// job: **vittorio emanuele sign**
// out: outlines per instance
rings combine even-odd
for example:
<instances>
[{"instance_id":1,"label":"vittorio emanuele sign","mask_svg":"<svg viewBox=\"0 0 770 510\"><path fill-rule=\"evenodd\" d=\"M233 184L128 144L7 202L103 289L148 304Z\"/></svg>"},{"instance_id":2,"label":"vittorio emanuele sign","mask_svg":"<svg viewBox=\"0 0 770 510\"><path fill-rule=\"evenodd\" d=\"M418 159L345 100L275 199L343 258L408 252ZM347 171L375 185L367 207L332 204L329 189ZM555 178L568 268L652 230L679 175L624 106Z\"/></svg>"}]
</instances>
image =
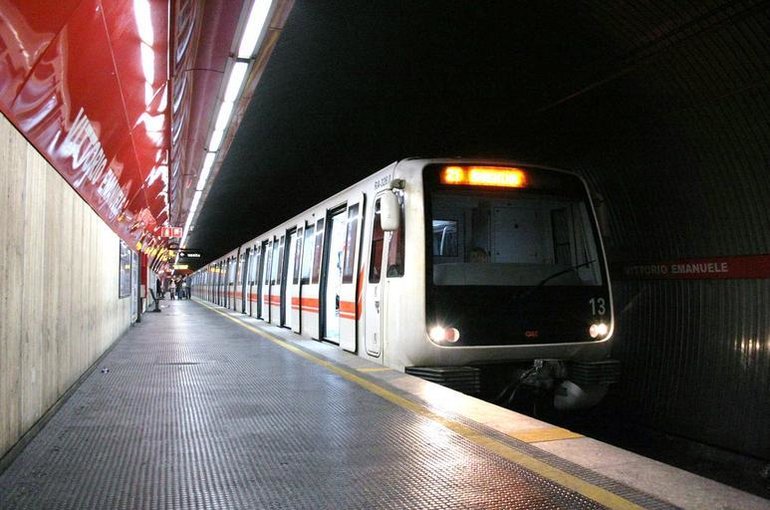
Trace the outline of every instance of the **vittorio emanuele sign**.
<instances>
[{"instance_id":1,"label":"vittorio emanuele sign","mask_svg":"<svg viewBox=\"0 0 770 510\"><path fill-rule=\"evenodd\" d=\"M622 279L755 279L770 278L770 255L754 255L750 256L723 257L706 259L693 259L645 263L623 264L614 271L616 278Z\"/></svg>"}]
</instances>

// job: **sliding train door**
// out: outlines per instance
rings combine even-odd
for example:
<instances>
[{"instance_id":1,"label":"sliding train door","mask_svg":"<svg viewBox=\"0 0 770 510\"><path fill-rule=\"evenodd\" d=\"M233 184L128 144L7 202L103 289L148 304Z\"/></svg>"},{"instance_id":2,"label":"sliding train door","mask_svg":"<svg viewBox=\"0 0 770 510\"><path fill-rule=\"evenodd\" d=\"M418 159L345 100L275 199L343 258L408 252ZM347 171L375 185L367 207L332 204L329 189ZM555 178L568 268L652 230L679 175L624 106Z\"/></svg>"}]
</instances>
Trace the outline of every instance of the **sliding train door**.
<instances>
[{"instance_id":1,"label":"sliding train door","mask_svg":"<svg viewBox=\"0 0 770 510\"><path fill-rule=\"evenodd\" d=\"M257 309L256 314L257 318L264 320L266 319L266 315L265 310L268 308L264 305L266 297L266 291L267 287L266 282L269 271L269 245L268 241L263 241L258 249L260 254L256 278L257 284Z\"/></svg>"},{"instance_id":2,"label":"sliding train door","mask_svg":"<svg viewBox=\"0 0 770 510\"><path fill-rule=\"evenodd\" d=\"M329 240L327 244L324 289L322 293L322 304L324 323L324 338L339 344L342 348L355 353L357 346L357 325L360 314L359 291L360 242L364 201L364 195L360 193L355 200L348 202L346 206L333 211L330 215L330 224L327 229Z\"/></svg>"},{"instance_id":3,"label":"sliding train door","mask_svg":"<svg viewBox=\"0 0 770 510\"><path fill-rule=\"evenodd\" d=\"M276 238L273 243L271 270L272 272L270 282L270 323L279 326L281 325L281 310L282 306L281 297L281 289L284 270L284 253L286 236L282 234L280 241Z\"/></svg>"},{"instance_id":4,"label":"sliding train door","mask_svg":"<svg viewBox=\"0 0 770 510\"><path fill-rule=\"evenodd\" d=\"M287 275L289 302L291 304L290 311L286 325L293 331L299 333L301 330L301 277L301 273L302 255L304 246L303 239L304 230L303 227L299 227L291 250L289 262L292 269Z\"/></svg>"},{"instance_id":5,"label":"sliding train door","mask_svg":"<svg viewBox=\"0 0 770 510\"><path fill-rule=\"evenodd\" d=\"M286 233L286 247L282 261L283 267L283 277L281 285L281 325L293 330L292 323L293 315L292 310L293 306L299 306L295 298L297 284L294 281L294 269L298 238L299 240L297 228L293 228Z\"/></svg>"}]
</instances>

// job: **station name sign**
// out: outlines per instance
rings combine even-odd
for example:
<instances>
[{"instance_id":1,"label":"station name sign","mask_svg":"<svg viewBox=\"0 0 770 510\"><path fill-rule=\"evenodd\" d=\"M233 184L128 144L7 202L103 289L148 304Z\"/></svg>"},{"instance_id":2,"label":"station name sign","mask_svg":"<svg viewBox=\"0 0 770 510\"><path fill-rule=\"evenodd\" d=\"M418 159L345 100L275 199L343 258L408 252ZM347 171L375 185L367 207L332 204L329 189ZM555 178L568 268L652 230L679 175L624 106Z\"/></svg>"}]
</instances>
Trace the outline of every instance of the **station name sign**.
<instances>
[{"instance_id":1,"label":"station name sign","mask_svg":"<svg viewBox=\"0 0 770 510\"><path fill-rule=\"evenodd\" d=\"M687 279L691 280L700 279L761 279L770 278L770 255L755 255L751 256L722 257L698 259L687 259L648 263L623 264L615 267L613 272L616 279L623 280L674 280Z\"/></svg>"}]
</instances>

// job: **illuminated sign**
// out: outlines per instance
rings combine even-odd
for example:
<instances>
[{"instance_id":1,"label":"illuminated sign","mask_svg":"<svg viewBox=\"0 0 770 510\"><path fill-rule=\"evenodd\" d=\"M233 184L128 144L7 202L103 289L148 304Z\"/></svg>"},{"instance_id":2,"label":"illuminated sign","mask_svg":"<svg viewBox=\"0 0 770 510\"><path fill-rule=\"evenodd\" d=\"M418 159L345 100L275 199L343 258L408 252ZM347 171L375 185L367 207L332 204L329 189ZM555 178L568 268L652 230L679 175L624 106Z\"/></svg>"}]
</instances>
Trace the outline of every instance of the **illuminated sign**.
<instances>
[{"instance_id":1,"label":"illuminated sign","mask_svg":"<svg viewBox=\"0 0 770 510\"><path fill-rule=\"evenodd\" d=\"M201 258L201 253L199 252L184 251L180 251L179 253L179 257L182 258Z\"/></svg>"},{"instance_id":2,"label":"illuminated sign","mask_svg":"<svg viewBox=\"0 0 770 510\"><path fill-rule=\"evenodd\" d=\"M185 270L189 269L189 266L186 264L174 264L173 267L176 270Z\"/></svg>"},{"instance_id":3,"label":"illuminated sign","mask_svg":"<svg viewBox=\"0 0 770 510\"><path fill-rule=\"evenodd\" d=\"M175 227L163 226L157 228L156 234L161 237L168 238L180 238L183 234L183 227Z\"/></svg>"},{"instance_id":4,"label":"illuminated sign","mask_svg":"<svg viewBox=\"0 0 770 510\"><path fill-rule=\"evenodd\" d=\"M442 184L455 185L486 186L497 187L520 188L526 187L527 183L527 178L526 174L523 170L512 167L484 166L447 166L441 171L440 180Z\"/></svg>"}]
</instances>

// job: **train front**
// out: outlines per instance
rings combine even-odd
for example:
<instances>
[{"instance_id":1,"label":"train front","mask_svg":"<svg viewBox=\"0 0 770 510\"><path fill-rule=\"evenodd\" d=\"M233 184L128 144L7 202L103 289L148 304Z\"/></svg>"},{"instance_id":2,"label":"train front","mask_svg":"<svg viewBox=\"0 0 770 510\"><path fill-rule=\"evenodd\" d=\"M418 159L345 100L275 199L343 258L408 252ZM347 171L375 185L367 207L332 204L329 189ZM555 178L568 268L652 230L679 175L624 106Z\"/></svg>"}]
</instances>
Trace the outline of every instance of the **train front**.
<instances>
[{"instance_id":1,"label":"train front","mask_svg":"<svg viewBox=\"0 0 770 510\"><path fill-rule=\"evenodd\" d=\"M490 373L509 373L511 387L527 386L554 393L557 408L589 407L599 401L618 376L619 364L606 358L613 327L612 299L600 234L586 185L576 174L536 167L500 165L430 164L423 170L426 222L426 332L431 342L442 351L441 358L455 365L476 365Z\"/></svg>"}]
</instances>

